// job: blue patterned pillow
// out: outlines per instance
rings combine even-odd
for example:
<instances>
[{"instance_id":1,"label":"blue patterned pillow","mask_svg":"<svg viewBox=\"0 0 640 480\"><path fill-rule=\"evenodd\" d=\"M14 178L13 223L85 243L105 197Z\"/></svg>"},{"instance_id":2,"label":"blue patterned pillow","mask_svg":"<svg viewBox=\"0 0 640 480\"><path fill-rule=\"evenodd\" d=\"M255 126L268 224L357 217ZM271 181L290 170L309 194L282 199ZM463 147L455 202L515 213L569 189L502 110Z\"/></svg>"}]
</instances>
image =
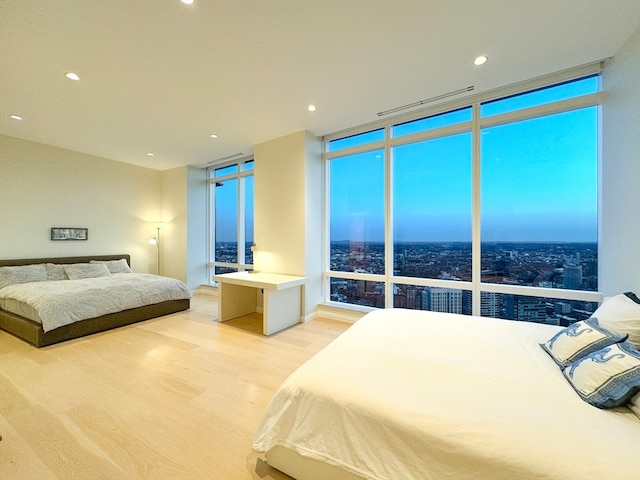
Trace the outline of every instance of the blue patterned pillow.
<instances>
[{"instance_id":1,"label":"blue patterned pillow","mask_svg":"<svg viewBox=\"0 0 640 480\"><path fill-rule=\"evenodd\" d=\"M612 344L625 341L628 335L617 335L612 333L599 325L598 321L594 316L584 321L577 322L563 329L557 333L548 341L540 345L554 360L559 366L562 369L578 359Z\"/></svg>"},{"instance_id":2,"label":"blue patterned pillow","mask_svg":"<svg viewBox=\"0 0 640 480\"><path fill-rule=\"evenodd\" d=\"M632 398L640 389L640 352L631 344L626 342L611 345L581 358L567 367L563 372L569 382L583 400L599 408L609 408L622 405Z\"/></svg>"}]
</instances>

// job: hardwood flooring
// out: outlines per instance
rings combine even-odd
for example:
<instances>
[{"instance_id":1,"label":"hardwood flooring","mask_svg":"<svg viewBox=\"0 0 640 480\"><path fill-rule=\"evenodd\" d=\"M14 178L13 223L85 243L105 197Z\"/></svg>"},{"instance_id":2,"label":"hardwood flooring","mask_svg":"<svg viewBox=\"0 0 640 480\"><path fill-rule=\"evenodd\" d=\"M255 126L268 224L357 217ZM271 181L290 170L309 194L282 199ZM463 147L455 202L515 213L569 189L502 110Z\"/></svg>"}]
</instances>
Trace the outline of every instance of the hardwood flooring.
<instances>
[{"instance_id":1,"label":"hardwood flooring","mask_svg":"<svg viewBox=\"0 0 640 480\"><path fill-rule=\"evenodd\" d=\"M143 479L172 480L281 480L290 478L265 464L261 455L251 451L252 438L262 415L275 390L290 373L349 327L348 323L317 318L266 338L256 333L257 320L222 324L215 321L217 309L216 297L195 295L191 310L39 349L0 330L0 478L4 480Z\"/></svg>"}]
</instances>

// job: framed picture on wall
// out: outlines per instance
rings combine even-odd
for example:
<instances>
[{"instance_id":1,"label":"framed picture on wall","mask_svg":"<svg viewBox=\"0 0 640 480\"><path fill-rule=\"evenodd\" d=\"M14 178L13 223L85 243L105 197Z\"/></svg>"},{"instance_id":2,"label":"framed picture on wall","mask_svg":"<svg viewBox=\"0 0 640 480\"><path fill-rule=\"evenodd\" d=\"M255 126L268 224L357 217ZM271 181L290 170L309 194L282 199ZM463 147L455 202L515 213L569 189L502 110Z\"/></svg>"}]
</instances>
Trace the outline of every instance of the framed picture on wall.
<instances>
[{"instance_id":1,"label":"framed picture on wall","mask_svg":"<svg viewBox=\"0 0 640 480\"><path fill-rule=\"evenodd\" d=\"M51 241L74 240L88 240L88 228L78 228L56 227L51 227Z\"/></svg>"}]
</instances>

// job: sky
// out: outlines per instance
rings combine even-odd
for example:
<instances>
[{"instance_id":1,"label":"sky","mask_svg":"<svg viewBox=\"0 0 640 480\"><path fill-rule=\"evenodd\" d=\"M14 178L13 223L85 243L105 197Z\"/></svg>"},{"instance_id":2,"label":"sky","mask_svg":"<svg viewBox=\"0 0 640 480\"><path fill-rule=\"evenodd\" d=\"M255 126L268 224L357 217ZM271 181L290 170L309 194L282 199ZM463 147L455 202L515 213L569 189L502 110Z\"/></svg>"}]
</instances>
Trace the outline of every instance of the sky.
<instances>
[{"instance_id":1,"label":"sky","mask_svg":"<svg viewBox=\"0 0 640 480\"><path fill-rule=\"evenodd\" d=\"M559 114L481 129L480 189L481 195L481 241L581 242L597 242L597 106ZM395 242L428 242L471 241L472 201L472 133L460 134L392 148L393 233ZM379 241L384 240L384 149L330 160L331 210L330 240ZM482 105L481 116L486 117L597 91L598 77L583 80ZM470 108L393 128L395 137L415 132L470 120ZM332 150L380 139L380 131L331 143Z\"/></svg>"},{"instance_id":2,"label":"sky","mask_svg":"<svg viewBox=\"0 0 640 480\"><path fill-rule=\"evenodd\" d=\"M492 242L597 242L597 106L535 119L481 129L480 189L481 241ZM393 235L396 242L471 242L473 188L472 132L463 133L391 148L392 172ZM381 149L360 154L330 159L330 240L384 241L385 177L385 150ZM481 105L481 118L574 97L598 91L599 77L588 78L488 103ZM237 237L237 180L225 180L222 187L216 187L216 241L235 241ZM472 108L468 108L392 126L393 138L472 120ZM351 137L332 141L329 145L331 152L384 139L384 128ZM247 241L253 240L253 177L248 177L246 220ZM217 170L220 175L236 172L238 167L228 167Z\"/></svg>"}]
</instances>

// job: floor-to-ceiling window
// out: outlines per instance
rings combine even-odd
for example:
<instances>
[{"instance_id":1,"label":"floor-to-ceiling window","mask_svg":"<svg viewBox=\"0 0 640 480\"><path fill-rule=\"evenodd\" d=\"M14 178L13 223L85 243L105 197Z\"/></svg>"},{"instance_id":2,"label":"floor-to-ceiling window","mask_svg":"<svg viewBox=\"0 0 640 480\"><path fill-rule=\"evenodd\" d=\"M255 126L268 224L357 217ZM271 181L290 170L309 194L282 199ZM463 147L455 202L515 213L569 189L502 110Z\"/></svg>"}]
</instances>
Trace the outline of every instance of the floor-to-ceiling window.
<instances>
[{"instance_id":1,"label":"floor-to-ceiling window","mask_svg":"<svg viewBox=\"0 0 640 480\"><path fill-rule=\"evenodd\" d=\"M253 262L253 253L251 249L254 239L253 232L254 195L253 180L253 160L249 159L215 166L209 168L210 228L210 278L216 274L233 272L241 270L251 270Z\"/></svg>"},{"instance_id":2,"label":"floor-to-ceiling window","mask_svg":"<svg viewBox=\"0 0 640 480\"><path fill-rule=\"evenodd\" d=\"M589 315L599 300L597 277L598 245L598 158L599 74L595 73L578 78L484 98L419 117L379 123L373 128L350 134L328 136L325 142L328 205L326 286L327 301L366 307L398 307L478 315L565 325Z\"/></svg>"}]
</instances>

